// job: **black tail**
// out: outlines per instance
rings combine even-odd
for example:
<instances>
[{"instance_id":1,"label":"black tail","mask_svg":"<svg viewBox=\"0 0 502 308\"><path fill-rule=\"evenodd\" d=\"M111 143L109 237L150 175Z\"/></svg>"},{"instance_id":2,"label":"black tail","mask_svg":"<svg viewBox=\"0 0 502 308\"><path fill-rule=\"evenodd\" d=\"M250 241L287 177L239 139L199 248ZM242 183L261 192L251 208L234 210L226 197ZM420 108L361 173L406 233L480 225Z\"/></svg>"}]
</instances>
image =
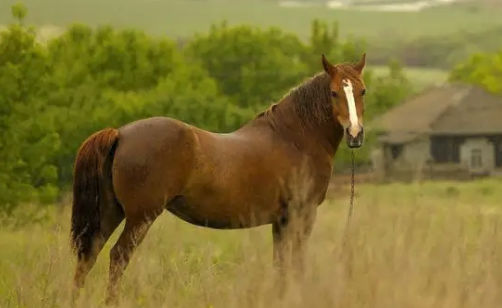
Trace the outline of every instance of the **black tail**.
<instances>
[{"instance_id":1,"label":"black tail","mask_svg":"<svg viewBox=\"0 0 502 308\"><path fill-rule=\"evenodd\" d=\"M85 140L77 152L77 156L75 161L73 179L73 201L71 219L71 243L73 252L77 255L79 259L88 257L92 252L94 240L99 233L100 229L100 202L106 198L106 194L110 193L113 194L110 184L111 176L111 167L113 160L114 152L118 142L119 132L113 128L107 128L95 133Z\"/></svg>"}]
</instances>

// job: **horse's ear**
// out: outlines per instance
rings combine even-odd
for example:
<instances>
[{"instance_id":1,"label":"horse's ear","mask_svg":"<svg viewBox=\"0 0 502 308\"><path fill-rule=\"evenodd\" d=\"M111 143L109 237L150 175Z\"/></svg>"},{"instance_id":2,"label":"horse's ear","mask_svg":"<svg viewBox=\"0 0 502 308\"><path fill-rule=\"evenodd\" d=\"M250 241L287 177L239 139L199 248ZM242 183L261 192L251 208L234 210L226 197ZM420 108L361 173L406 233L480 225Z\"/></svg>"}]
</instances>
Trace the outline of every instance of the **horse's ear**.
<instances>
[{"instance_id":1,"label":"horse's ear","mask_svg":"<svg viewBox=\"0 0 502 308\"><path fill-rule=\"evenodd\" d=\"M363 53L363 54L360 60L354 65L354 68L360 75L364 69L366 65L366 53Z\"/></svg>"},{"instance_id":2,"label":"horse's ear","mask_svg":"<svg viewBox=\"0 0 502 308\"><path fill-rule=\"evenodd\" d=\"M324 54L322 54L322 63L324 71L332 77L336 74L336 69L326 58Z\"/></svg>"}]
</instances>

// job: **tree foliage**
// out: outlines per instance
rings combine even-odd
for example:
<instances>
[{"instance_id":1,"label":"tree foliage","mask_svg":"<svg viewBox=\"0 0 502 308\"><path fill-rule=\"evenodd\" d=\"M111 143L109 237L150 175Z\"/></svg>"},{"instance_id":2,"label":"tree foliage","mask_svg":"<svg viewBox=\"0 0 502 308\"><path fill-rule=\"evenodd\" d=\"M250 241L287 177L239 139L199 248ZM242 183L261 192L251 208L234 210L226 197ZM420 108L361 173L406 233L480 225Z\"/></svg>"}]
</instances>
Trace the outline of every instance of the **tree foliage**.
<instances>
[{"instance_id":1,"label":"tree foliage","mask_svg":"<svg viewBox=\"0 0 502 308\"><path fill-rule=\"evenodd\" d=\"M321 69L320 60L321 52L329 55L333 62L356 60L364 50L364 44L354 40L340 41L337 26L330 27L317 21L313 22L311 38L307 44L294 35L283 32L276 28L260 29L244 25L231 27L224 23L212 26L208 33L197 34L182 48L168 38L156 38L135 30L118 30L108 26L93 28L79 24L72 25L60 36L44 44L38 42L32 28L25 26L26 9L18 4L11 11L16 20L0 37L0 210L8 212L21 202L51 203L55 201L70 186L74 156L79 146L93 131L111 126L117 127L135 120L151 116L170 116L211 131L228 132L238 128L272 102L280 99L289 89ZM398 65L392 64L389 76L376 78L369 69L365 78L368 85L368 119L400 101L411 90ZM343 150L337 158L340 162L348 161L347 151ZM364 161L368 157L363 153L359 158Z\"/></svg>"},{"instance_id":2,"label":"tree foliage","mask_svg":"<svg viewBox=\"0 0 502 308\"><path fill-rule=\"evenodd\" d=\"M502 48L498 52L492 53L478 53L474 54L464 62L456 65L451 72L449 78L452 81L458 81L479 86L495 94L502 94Z\"/></svg>"}]
</instances>

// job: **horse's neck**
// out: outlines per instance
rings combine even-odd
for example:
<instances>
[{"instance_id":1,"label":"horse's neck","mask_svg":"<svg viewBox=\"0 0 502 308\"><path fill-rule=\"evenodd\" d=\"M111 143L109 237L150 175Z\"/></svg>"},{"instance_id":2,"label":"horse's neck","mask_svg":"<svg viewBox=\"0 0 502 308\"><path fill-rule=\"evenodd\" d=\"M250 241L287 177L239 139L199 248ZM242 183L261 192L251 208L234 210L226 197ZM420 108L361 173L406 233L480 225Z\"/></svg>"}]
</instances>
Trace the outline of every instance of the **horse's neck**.
<instances>
[{"instance_id":1,"label":"horse's neck","mask_svg":"<svg viewBox=\"0 0 502 308\"><path fill-rule=\"evenodd\" d=\"M303 148L307 152L324 150L330 157L334 157L336 151L341 141L343 134L343 128L336 122L331 121L322 123L309 123L308 119L303 119L295 112L293 104L289 101L284 101L277 105L276 109L267 121L268 123L281 138L287 141L295 143Z\"/></svg>"},{"instance_id":2,"label":"horse's neck","mask_svg":"<svg viewBox=\"0 0 502 308\"><path fill-rule=\"evenodd\" d=\"M329 154L333 159L341 142L343 138L344 130L343 132L343 128L336 120L332 123L327 123L325 128L324 129L324 133L325 139L329 145L328 147L329 149Z\"/></svg>"},{"instance_id":3,"label":"horse's neck","mask_svg":"<svg viewBox=\"0 0 502 308\"><path fill-rule=\"evenodd\" d=\"M343 128L336 123L323 123L323 124L316 126L310 128L306 130L305 138L310 146L315 147L321 148L333 159L343 137Z\"/></svg>"}]
</instances>

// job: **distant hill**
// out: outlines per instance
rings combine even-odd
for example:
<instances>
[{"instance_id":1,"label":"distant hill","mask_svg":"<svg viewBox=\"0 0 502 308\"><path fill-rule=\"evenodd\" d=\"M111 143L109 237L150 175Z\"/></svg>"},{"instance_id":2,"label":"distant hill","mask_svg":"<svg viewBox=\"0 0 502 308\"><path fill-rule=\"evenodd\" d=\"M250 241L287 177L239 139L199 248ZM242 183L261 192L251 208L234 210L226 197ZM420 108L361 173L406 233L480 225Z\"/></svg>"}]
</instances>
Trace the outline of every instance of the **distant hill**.
<instances>
[{"instance_id":1,"label":"distant hill","mask_svg":"<svg viewBox=\"0 0 502 308\"><path fill-rule=\"evenodd\" d=\"M118 27L132 27L144 30L152 34L165 34L175 37L190 37L194 32L207 31L212 23L227 20L229 24L244 23L263 27L276 26L299 35L303 38L307 38L310 32L310 23L315 18L339 22L342 36L353 35L367 39L394 40L402 37L408 40L416 37L449 35L462 31L480 31L502 24L502 10L495 10L480 6L475 9L459 6L434 8L415 13L405 12L381 12L350 10L346 9L342 10L329 9L323 6L306 7L299 9L289 9L278 6L278 1L246 0L233 1L227 0L152 0L145 1L133 0L43 0L23 0L29 11L28 22L39 26L50 25L61 27L77 22L84 23L93 26L106 23ZM19 0L0 0L0 24L6 24L12 21L10 14L10 6Z\"/></svg>"}]
</instances>

